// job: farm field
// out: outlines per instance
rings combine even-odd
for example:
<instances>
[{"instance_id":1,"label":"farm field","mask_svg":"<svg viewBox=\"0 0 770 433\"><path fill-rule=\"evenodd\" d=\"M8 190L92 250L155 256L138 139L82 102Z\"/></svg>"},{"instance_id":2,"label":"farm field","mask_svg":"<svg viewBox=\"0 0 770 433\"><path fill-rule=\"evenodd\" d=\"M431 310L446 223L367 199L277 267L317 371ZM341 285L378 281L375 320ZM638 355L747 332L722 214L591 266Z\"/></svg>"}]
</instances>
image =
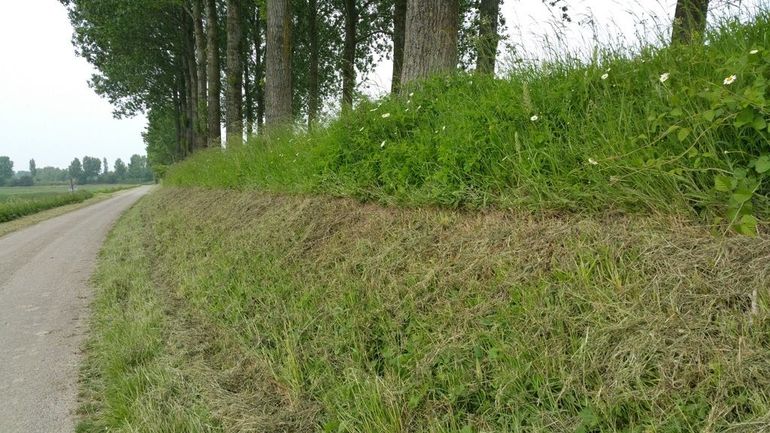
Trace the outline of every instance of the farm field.
<instances>
[{"instance_id":1,"label":"farm field","mask_svg":"<svg viewBox=\"0 0 770 433\"><path fill-rule=\"evenodd\" d=\"M26 187L0 187L0 223L11 221L21 217L49 209L65 205L82 202L100 193L110 193L135 186L133 185L109 184L79 185L74 193L70 193L67 185L46 185Z\"/></svg>"}]
</instances>

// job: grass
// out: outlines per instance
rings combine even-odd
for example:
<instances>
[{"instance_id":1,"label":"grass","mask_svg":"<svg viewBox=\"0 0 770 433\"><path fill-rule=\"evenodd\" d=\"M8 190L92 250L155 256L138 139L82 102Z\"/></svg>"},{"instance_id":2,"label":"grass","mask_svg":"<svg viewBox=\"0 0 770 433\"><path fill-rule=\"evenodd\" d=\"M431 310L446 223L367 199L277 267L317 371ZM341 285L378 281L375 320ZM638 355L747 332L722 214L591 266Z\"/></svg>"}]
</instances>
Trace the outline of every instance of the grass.
<instances>
[{"instance_id":1,"label":"grass","mask_svg":"<svg viewBox=\"0 0 770 433\"><path fill-rule=\"evenodd\" d=\"M622 50L598 50L588 63L565 55L541 66L521 66L502 79L467 75L432 80L400 95L362 103L354 110L311 133L290 133L252 138L244 148L203 152L170 169L165 182L170 185L260 189L279 192L322 193L377 201L388 204L433 205L462 208L494 207L539 210L651 212L678 213L708 218L726 213L729 195L714 186L717 176L740 177L744 168L762 183L748 194L759 215L766 213L767 181L752 169L755 160L768 152L767 106L770 52L766 50L770 15L760 12L748 26L728 21L708 35L708 44L644 49L633 54ZM757 117L756 129L734 121L743 104ZM743 98L733 108L723 107L730 98ZM724 78L736 73L738 77L733 84L723 85ZM666 82L660 82L663 73L669 74ZM755 99L745 95L758 91Z\"/></svg>"},{"instance_id":2,"label":"grass","mask_svg":"<svg viewBox=\"0 0 770 433\"><path fill-rule=\"evenodd\" d=\"M86 372L88 420L79 431L169 431L488 432L494 431L643 432L764 431L770 429L768 294L764 284L770 274L767 237L714 238L708 231L678 218L532 214L528 212L387 208L348 200L236 191L164 188L142 201L118 226L103 253L97 280L100 285Z\"/></svg>"},{"instance_id":3,"label":"grass","mask_svg":"<svg viewBox=\"0 0 770 433\"><path fill-rule=\"evenodd\" d=\"M50 209L72 204L81 203L91 198L96 194L108 194L132 187L134 185L88 185L79 187L74 193L70 193L66 186L53 186L13 187L0 187L0 223L6 223L22 217L34 214Z\"/></svg>"}]
</instances>

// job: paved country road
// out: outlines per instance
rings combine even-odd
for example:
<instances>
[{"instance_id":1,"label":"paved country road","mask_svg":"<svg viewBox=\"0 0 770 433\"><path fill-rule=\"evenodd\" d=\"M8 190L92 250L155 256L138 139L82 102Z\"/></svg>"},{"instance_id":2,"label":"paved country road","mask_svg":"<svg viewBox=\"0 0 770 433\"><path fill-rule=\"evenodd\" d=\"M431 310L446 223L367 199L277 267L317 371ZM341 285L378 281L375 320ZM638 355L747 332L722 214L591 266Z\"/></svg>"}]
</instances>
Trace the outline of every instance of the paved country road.
<instances>
[{"instance_id":1,"label":"paved country road","mask_svg":"<svg viewBox=\"0 0 770 433\"><path fill-rule=\"evenodd\" d=\"M107 233L118 217L151 188L144 186L127 191L95 204L57 217L0 238L0 433L74 433L79 354L86 326L91 290L88 285L98 252Z\"/></svg>"}]
</instances>

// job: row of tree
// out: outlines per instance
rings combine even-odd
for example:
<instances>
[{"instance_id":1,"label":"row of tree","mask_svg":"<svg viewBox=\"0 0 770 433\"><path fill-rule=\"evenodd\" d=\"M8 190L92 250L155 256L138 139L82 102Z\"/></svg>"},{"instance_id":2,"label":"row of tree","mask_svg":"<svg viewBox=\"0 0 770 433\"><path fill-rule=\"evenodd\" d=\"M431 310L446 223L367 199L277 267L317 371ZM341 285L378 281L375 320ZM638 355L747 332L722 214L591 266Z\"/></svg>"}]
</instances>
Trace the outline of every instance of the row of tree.
<instances>
[{"instance_id":1,"label":"row of tree","mask_svg":"<svg viewBox=\"0 0 770 433\"><path fill-rule=\"evenodd\" d=\"M144 136L151 165L169 164L202 147L221 145L222 126L226 126L228 145L239 145L245 135L304 119L311 129L328 106L339 106L345 111L354 104L358 80L372 70L377 60L386 56L393 60L392 92L396 93L411 82L433 74L449 72L459 67L473 68L480 73L494 73L502 23L500 15L500 0L60 0L67 8L75 30L74 43L81 55L98 68L91 82L96 91L110 99L118 116L147 112L149 124ZM685 42L704 29L709 0L678 0L673 39ZM541 0L566 12L566 0Z\"/></svg>"},{"instance_id":2,"label":"row of tree","mask_svg":"<svg viewBox=\"0 0 770 433\"><path fill-rule=\"evenodd\" d=\"M86 156L81 160L76 157L71 163L68 168L64 169L49 166L37 169L35 159L30 159L28 171L21 171L15 172L13 168L14 164L8 156L0 156L0 186L30 186L36 183L43 184L54 184L75 181L79 184L98 183L145 182L153 179L153 175L148 163L147 157L136 154L130 157L128 165L119 158L114 163L114 169L110 172L107 158L102 159Z\"/></svg>"}]
</instances>

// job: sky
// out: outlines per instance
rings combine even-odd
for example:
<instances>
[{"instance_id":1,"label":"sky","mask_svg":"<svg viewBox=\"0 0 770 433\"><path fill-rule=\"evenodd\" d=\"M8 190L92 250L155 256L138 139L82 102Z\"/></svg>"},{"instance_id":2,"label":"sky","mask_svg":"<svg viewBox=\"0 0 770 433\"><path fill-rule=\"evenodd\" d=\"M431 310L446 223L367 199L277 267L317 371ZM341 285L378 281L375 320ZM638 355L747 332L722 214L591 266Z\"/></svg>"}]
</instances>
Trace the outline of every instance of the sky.
<instances>
[{"instance_id":1,"label":"sky","mask_svg":"<svg viewBox=\"0 0 770 433\"><path fill-rule=\"evenodd\" d=\"M117 157L126 160L134 153L145 154L141 134L147 122L143 116L120 120L113 118L111 105L92 91L87 84L94 70L85 60L77 56L71 43L72 30L64 7L56 0L5 0L3 6L3 22L0 26L0 51L4 60L0 67L0 155L9 156L15 163L14 170L26 170L30 159L34 158L38 167L48 166L67 167L73 158L87 156L107 158L111 167ZM567 0L574 21L557 32L566 36L559 43L571 50L585 50L595 37L604 42L615 40L619 35L633 41L638 36L653 41L660 29L670 25L676 0ZM538 58L545 53L543 35L550 35L549 41L554 42L556 34L552 12L541 0L504 0L502 10L507 22L509 42L526 49L525 57ZM391 63L383 60L359 87L366 93L376 95L386 92L390 85ZM742 0L743 7L748 8L768 0ZM501 45L500 66L504 68L508 55ZM646 26L634 24L645 21Z\"/></svg>"}]
</instances>

